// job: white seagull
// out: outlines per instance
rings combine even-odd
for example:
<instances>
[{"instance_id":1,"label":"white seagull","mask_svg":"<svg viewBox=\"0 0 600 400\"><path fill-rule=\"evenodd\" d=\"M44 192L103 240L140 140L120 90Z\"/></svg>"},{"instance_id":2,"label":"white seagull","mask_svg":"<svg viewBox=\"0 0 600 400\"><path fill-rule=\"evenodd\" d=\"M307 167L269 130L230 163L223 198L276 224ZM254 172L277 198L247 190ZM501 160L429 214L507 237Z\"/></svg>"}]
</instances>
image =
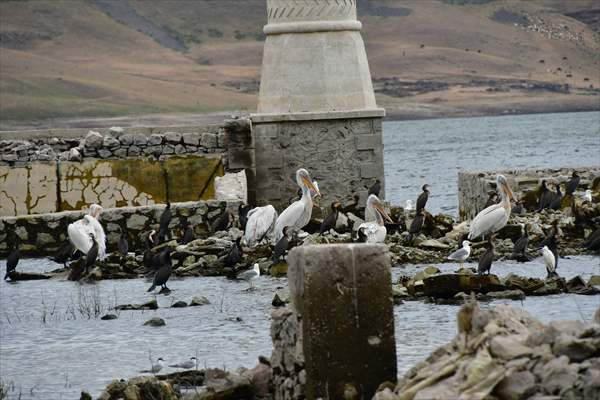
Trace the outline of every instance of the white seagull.
<instances>
[{"instance_id":1,"label":"white seagull","mask_svg":"<svg viewBox=\"0 0 600 400\"><path fill-rule=\"evenodd\" d=\"M86 216L68 225L68 235L71 242L75 248L85 254L92 248L93 244L90 234L93 234L98 244L98 259L101 260L106 257L106 237L102 226L99 222L98 219L103 208L97 204L92 204Z\"/></svg>"},{"instance_id":2,"label":"white seagull","mask_svg":"<svg viewBox=\"0 0 600 400\"><path fill-rule=\"evenodd\" d=\"M462 243L462 248L459 249L450 254L447 258L451 260L459 261L460 262L460 266L462 269L464 261L469 257L471 250L470 246L470 242L468 240L464 240Z\"/></svg>"},{"instance_id":3,"label":"white seagull","mask_svg":"<svg viewBox=\"0 0 600 400\"><path fill-rule=\"evenodd\" d=\"M358 229L360 231L366 236L366 243L383 243L386 237L387 231L384 225L384 218L391 223L393 222L385 210L381 202L376 195L372 194L368 197L366 204L365 217L368 221L361 224Z\"/></svg>"},{"instance_id":4,"label":"white seagull","mask_svg":"<svg viewBox=\"0 0 600 400\"><path fill-rule=\"evenodd\" d=\"M260 275L260 271L259 264L255 263L252 270L249 270L241 272L237 277L239 279L244 280L249 282L249 289L253 289L253 281L257 279Z\"/></svg>"},{"instance_id":5,"label":"white seagull","mask_svg":"<svg viewBox=\"0 0 600 400\"><path fill-rule=\"evenodd\" d=\"M287 226L290 229L300 230L306 226L310 220L312 212L313 204L311 193L311 189L320 197L320 191L313 183L307 170L302 168L296 171L296 181L302 192L302 197L286 208L278 217L275 226L275 235L274 242L276 243L283 236L282 229Z\"/></svg>"},{"instance_id":6,"label":"white seagull","mask_svg":"<svg viewBox=\"0 0 600 400\"><path fill-rule=\"evenodd\" d=\"M501 199L500 203L495 204L486 208L477 214L471 223L469 231L468 239L472 240L480 236L484 235L492 234L503 228L506 224L511 213L511 208L510 199L514 200L514 195L507 182L506 178L502 175L499 174L496 179L497 187L500 191L501 195Z\"/></svg>"},{"instance_id":7,"label":"white seagull","mask_svg":"<svg viewBox=\"0 0 600 400\"><path fill-rule=\"evenodd\" d=\"M414 206L412 200L408 199L405 202L404 210L406 211L410 211L414 209Z\"/></svg>"},{"instance_id":8,"label":"white seagull","mask_svg":"<svg viewBox=\"0 0 600 400\"><path fill-rule=\"evenodd\" d=\"M268 206L258 207L253 209L248 212L248 218L244 235L244 242L250 247L252 247L259 243L265 238L272 239L273 230L278 216L275 208L271 205L266 205Z\"/></svg>"},{"instance_id":9,"label":"white seagull","mask_svg":"<svg viewBox=\"0 0 600 400\"><path fill-rule=\"evenodd\" d=\"M588 188L585 192L584 197L583 195L584 201L592 203L592 191L589 189Z\"/></svg>"},{"instance_id":10,"label":"white seagull","mask_svg":"<svg viewBox=\"0 0 600 400\"><path fill-rule=\"evenodd\" d=\"M556 274L556 261L555 257L553 253L547 246L543 246L541 250L545 264L547 272L547 276L549 277L557 275Z\"/></svg>"}]
</instances>

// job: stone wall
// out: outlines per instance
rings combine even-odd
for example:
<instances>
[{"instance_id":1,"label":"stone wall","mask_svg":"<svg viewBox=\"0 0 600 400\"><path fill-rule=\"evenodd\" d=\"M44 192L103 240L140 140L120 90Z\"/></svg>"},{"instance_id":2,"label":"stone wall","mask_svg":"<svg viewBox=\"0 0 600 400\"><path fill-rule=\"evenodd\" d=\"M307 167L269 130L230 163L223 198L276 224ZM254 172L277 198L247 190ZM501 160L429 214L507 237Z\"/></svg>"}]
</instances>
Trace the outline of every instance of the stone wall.
<instances>
[{"instance_id":1,"label":"stone wall","mask_svg":"<svg viewBox=\"0 0 600 400\"><path fill-rule=\"evenodd\" d=\"M342 201L351 201L354 193L361 194L360 204L364 204L368 189L377 178L383 181L383 154L381 117L359 118L292 121L253 122L253 132L256 152L254 169L256 177L253 194L258 204L287 205L290 199L297 196L298 187L295 180L295 173L298 168L304 167L310 172L311 178L317 180L322 190L324 205L336 199Z\"/></svg>"},{"instance_id":2,"label":"stone wall","mask_svg":"<svg viewBox=\"0 0 600 400\"><path fill-rule=\"evenodd\" d=\"M84 211L66 211L63 212L0 218L0 255L7 253L7 236L13 233L17 234L21 241L21 251L22 255L37 256L51 255L68 239L67 232L67 225L83 217ZM152 206L108 208L102 212L100 220L107 237L107 247L109 251L115 251L120 234L119 227L125 227L128 233L130 250L142 249L144 245L143 241L150 230L158 230L160 216L164 209L164 205L154 205ZM223 202L215 201L172 203L172 219L169 226L175 235L179 235L178 231L181 221L186 220L190 222L198 234L207 231L206 221L212 221L221 213L220 208ZM228 210L237 217L238 202L227 202Z\"/></svg>"},{"instance_id":3,"label":"stone wall","mask_svg":"<svg viewBox=\"0 0 600 400\"><path fill-rule=\"evenodd\" d=\"M305 398L306 372L304 368L305 361L303 352L302 335L302 321L298 314L289 307L273 310L272 315L271 336L273 344L273 350L271 358L271 363L273 374L274 400L300 400Z\"/></svg>"},{"instance_id":4,"label":"stone wall","mask_svg":"<svg viewBox=\"0 0 600 400\"><path fill-rule=\"evenodd\" d=\"M573 170L577 170L581 178L577 196L587 189L600 190L600 166L595 166L588 167L545 169L511 170L477 172L465 171L460 171L458 175L459 220L463 221L474 218L484 207L488 198L488 192L495 190L496 175L502 173L507 179L517 199L521 199L529 193L536 191L543 179L547 180L550 190L555 190L552 184L567 182L571 177ZM564 186L561 191L564 195Z\"/></svg>"},{"instance_id":5,"label":"stone wall","mask_svg":"<svg viewBox=\"0 0 600 400\"><path fill-rule=\"evenodd\" d=\"M214 125L182 127L113 128L90 131L73 129L36 131L0 132L0 216L6 216L76 210L95 202L105 207L140 206L170 201L175 202L214 198L214 178L230 171L237 171L250 167L253 158L251 123L246 119L237 119Z\"/></svg>"}]
</instances>

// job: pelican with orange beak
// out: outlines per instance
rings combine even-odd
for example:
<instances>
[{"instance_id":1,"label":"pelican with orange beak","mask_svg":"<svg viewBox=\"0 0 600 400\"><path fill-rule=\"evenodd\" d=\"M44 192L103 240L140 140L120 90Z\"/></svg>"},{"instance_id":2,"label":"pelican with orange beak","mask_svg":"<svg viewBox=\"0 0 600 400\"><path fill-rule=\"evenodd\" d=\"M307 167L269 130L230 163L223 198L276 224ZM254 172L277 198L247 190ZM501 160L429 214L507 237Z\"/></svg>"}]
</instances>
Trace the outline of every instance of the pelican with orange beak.
<instances>
[{"instance_id":1,"label":"pelican with orange beak","mask_svg":"<svg viewBox=\"0 0 600 400\"><path fill-rule=\"evenodd\" d=\"M468 239L472 240L480 236L491 235L504 227L508 221L511 211L510 199L515 200L514 195L508 184L506 179L503 175L499 174L496 179L497 187L501 195L501 201L486 208L477 214L471 223L469 231Z\"/></svg>"},{"instance_id":2,"label":"pelican with orange beak","mask_svg":"<svg viewBox=\"0 0 600 400\"><path fill-rule=\"evenodd\" d=\"M365 215L368 220L360 225L358 229L362 231L366 236L366 243L383 243L387 234L387 230L384 225L384 219L393 224L393 222L385 210L381 202L376 195L372 194L368 197L366 204Z\"/></svg>"},{"instance_id":3,"label":"pelican with orange beak","mask_svg":"<svg viewBox=\"0 0 600 400\"><path fill-rule=\"evenodd\" d=\"M296 171L296 181L302 192L302 197L286 208L278 217L275 224L275 236L274 241L276 244L283 235L283 228L287 226L290 229L300 230L306 226L309 222L312 214L313 203L311 191L317 196L321 196L319 189L314 184L310 177L309 172L302 168Z\"/></svg>"}]
</instances>

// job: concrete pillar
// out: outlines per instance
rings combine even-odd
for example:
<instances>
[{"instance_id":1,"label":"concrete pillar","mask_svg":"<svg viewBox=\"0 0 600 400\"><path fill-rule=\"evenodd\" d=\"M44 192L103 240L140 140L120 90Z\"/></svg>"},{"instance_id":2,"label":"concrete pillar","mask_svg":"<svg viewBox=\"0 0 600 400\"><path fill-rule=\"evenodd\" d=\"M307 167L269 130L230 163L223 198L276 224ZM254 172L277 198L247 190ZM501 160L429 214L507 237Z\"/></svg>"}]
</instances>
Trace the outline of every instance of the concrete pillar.
<instances>
[{"instance_id":1,"label":"concrete pillar","mask_svg":"<svg viewBox=\"0 0 600 400\"><path fill-rule=\"evenodd\" d=\"M284 206L297 191L294 175L297 168L304 167L318 180L326 202L333 200L351 200L353 192L364 193L377 177L383 181L383 156L381 134L381 120L385 111L376 105L364 44L360 34L361 24L356 18L356 2L352 0L327 0L309 1L287 0L267 0L268 22L264 28L265 38L261 82L257 112L251 115L255 145L255 166L256 186L248 189L255 192L257 202Z\"/></svg>"},{"instance_id":2,"label":"concrete pillar","mask_svg":"<svg viewBox=\"0 0 600 400\"><path fill-rule=\"evenodd\" d=\"M380 383L384 381L397 381L397 372L392 293L391 288L390 257L384 245L337 244L333 245L311 245L298 247L290 251L288 277L293 307L302 317L303 352L305 360L306 378L306 395L308 399L326 398L331 399L371 399Z\"/></svg>"}]
</instances>

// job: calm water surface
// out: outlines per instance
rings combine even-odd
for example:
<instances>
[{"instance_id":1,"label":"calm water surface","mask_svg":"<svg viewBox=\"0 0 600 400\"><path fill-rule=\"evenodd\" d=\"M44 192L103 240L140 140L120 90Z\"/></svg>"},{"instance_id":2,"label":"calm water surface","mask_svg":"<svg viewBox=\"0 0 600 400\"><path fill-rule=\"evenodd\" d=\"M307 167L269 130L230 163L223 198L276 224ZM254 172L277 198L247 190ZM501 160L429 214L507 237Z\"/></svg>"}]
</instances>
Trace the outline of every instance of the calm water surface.
<instances>
[{"instance_id":1,"label":"calm water surface","mask_svg":"<svg viewBox=\"0 0 600 400\"><path fill-rule=\"evenodd\" d=\"M456 215L458 207L457 184L459 170L471 170L475 171L522 168L587 166L600 164L600 112L537 114L531 115L385 122L384 127L384 163L386 179L386 199L401 206L408 198L415 202L423 184L428 183L432 186L427 209L435 213L444 212Z\"/></svg>"},{"instance_id":2,"label":"calm water surface","mask_svg":"<svg viewBox=\"0 0 600 400\"><path fill-rule=\"evenodd\" d=\"M0 282L0 380L11 385L10 398L35 399L75 399L83 388L97 396L111 379L133 377L149 367L148 357L163 357L168 364L181 362L194 355L206 366L234 369L240 366L253 367L259 355L271 355L271 341L269 336L271 301L275 290L286 285L286 279L261 278L255 291L247 292L245 283L207 277L203 278L171 279L169 286L174 292L169 296L156 296L161 308L155 311L121 311L117 320L103 321L86 313L97 305L102 315L115 304L146 302L154 297L145 291L151 284L143 279L104 281L91 285L64 281ZM384 123L384 132L387 199L401 204L408 198L415 200L424 181L433 186L428 209L454 213L457 207L457 173L459 169L480 170L484 169L574 166L597 164L600 151L600 112L592 113L558 114L397 122ZM442 306L413 301L394 307L399 372L403 373L437 347L449 341L456 333L456 306ZM522 302L504 301L526 309L543 321L562 318L589 320L600 303L600 296L557 295L537 298L529 297ZM580 274L585 277L600 273L600 257L582 257L560 260L559 273L567 278ZM545 276L545 269L540 259L524 264L497 261L492 271L501 276L511 272L532 276ZM53 270L58 265L46 260L22 260L17 268L27 271ZM207 296L211 305L179 309L168 308L175 300L189 301L195 295ZM144 322L155 315L166 319L167 326L157 328L142 326ZM421 266L393 269L393 275L412 273ZM442 264L439 268L448 271L456 269L456 265ZM5 261L0 261L0 271L4 273Z\"/></svg>"}]
</instances>

